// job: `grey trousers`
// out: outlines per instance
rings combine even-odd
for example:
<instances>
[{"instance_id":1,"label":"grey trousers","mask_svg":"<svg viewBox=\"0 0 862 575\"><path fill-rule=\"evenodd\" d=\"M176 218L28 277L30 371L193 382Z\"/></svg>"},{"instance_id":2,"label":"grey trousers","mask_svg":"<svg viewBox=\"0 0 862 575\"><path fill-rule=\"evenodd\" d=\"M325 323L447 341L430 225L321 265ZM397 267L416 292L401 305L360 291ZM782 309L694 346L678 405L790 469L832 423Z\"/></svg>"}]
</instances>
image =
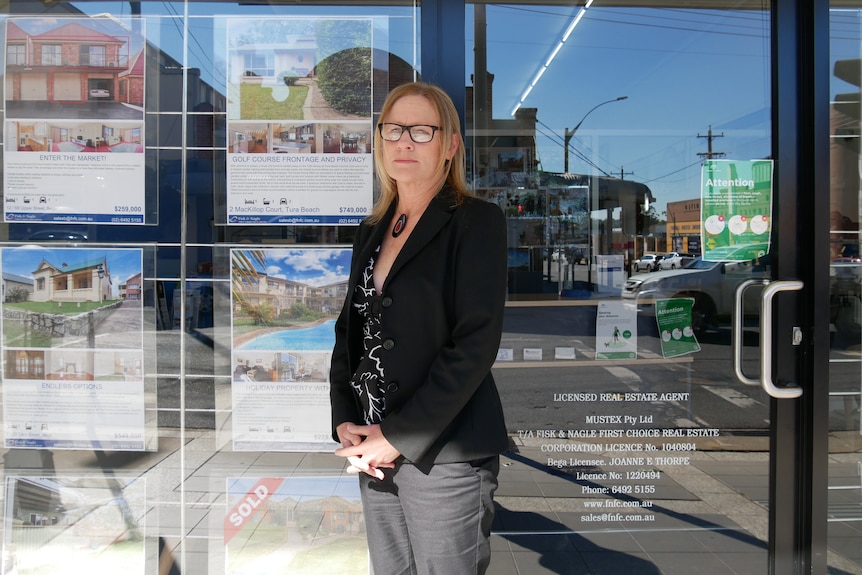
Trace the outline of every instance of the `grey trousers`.
<instances>
[{"instance_id":1,"label":"grey trousers","mask_svg":"<svg viewBox=\"0 0 862 575\"><path fill-rule=\"evenodd\" d=\"M370 557L374 575L483 575L490 562L490 532L494 514L493 495L498 485L499 455L490 458L469 462L434 465L427 475L409 463L398 463L394 470L385 470L385 480L378 480L366 474L360 474L360 488Z\"/></svg>"}]
</instances>

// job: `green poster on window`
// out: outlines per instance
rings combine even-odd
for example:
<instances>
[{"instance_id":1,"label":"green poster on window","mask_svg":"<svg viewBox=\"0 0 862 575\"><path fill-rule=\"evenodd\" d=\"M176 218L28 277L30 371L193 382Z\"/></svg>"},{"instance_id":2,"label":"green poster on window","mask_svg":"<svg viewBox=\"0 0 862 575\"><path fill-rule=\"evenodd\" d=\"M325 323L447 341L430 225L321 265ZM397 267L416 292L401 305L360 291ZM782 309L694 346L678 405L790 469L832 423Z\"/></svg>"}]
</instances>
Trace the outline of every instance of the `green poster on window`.
<instances>
[{"instance_id":1,"label":"green poster on window","mask_svg":"<svg viewBox=\"0 0 862 575\"><path fill-rule=\"evenodd\" d=\"M707 160L702 167L701 220L703 259L707 261L746 261L761 257L769 253L772 215L772 182L773 160Z\"/></svg>"},{"instance_id":2,"label":"green poster on window","mask_svg":"<svg viewBox=\"0 0 862 575\"><path fill-rule=\"evenodd\" d=\"M656 319L661 343L662 355L666 358L674 357L700 351L700 347L696 339L692 326L692 310L695 300L691 298L676 298L674 299L663 299L655 301Z\"/></svg>"}]
</instances>

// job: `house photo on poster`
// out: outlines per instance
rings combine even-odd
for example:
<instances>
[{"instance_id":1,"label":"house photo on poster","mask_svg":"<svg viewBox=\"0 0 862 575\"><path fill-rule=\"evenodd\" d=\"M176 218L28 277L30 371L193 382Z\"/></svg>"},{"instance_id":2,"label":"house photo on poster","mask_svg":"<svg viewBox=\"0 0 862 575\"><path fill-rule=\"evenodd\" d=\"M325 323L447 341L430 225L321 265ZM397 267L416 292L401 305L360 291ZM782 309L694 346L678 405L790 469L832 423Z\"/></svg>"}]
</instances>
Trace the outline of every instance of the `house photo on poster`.
<instances>
[{"instance_id":1,"label":"house photo on poster","mask_svg":"<svg viewBox=\"0 0 862 575\"><path fill-rule=\"evenodd\" d=\"M227 503L223 526L224 533L225 573L229 575L244 575L250 573L300 573L304 575L368 575L368 552L358 483L353 475L332 477L227 477Z\"/></svg>"},{"instance_id":2,"label":"house photo on poster","mask_svg":"<svg viewBox=\"0 0 862 575\"><path fill-rule=\"evenodd\" d=\"M69 573L93 574L110 573L141 575L145 574L145 540L144 517L148 509L146 502L146 479L140 478L98 476L88 477L11 476L6 478L3 548L3 573L9 575L35 575Z\"/></svg>"},{"instance_id":3,"label":"house photo on poster","mask_svg":"<svg viewBox=\"0 0 862 575\"><path fill-rule=\"evenodd\" d=\"M142 281L142 249L14 248L0 248L3 293L1 326L4 439L5 447L140 450L145 448L145 422Z\"/></svg>"},{"instance_id":4,"label":"house photo on poster","mask_svg":"<svg viewBox=\"0 0 862 575\"><path fill-rule=\"evenodd\" d=\"M144 20L137 18L58 18L17 17L7 19L5 25L6 71L4 87L6 114L4 125L4 221L69 223L144 224L145 202L144 113L145 43ZM68 178L76 178L76 186L70 187Z\"/></svg>"},{"instance_id":5,"label":"house photo on poster","mask_svg":"<svg viewBox=\"0 0 862 575\"><path fill-rule=\"evenodd\" d=\"M302 249L235 249L231 251L232 315L231 319L232 349L231 424L234 450L309 451L331 451L338 446L331 439L329 395L329 364L334 341L334 324L346 296L351 254L351 249L306 248Z\"/></svg>"},{"instance_id":6,"label":"house photo on poster","mask_svg":"<svg viewBox=\"0 0 862 575\"><path fill-rule=\"evenodd\" d=\"M227 82L228 96L227 133L227 224L357 225L372 207L372 73L373 19L364 18L296 18L232 18L227 20Z\"/></svg>"}]
</instances>

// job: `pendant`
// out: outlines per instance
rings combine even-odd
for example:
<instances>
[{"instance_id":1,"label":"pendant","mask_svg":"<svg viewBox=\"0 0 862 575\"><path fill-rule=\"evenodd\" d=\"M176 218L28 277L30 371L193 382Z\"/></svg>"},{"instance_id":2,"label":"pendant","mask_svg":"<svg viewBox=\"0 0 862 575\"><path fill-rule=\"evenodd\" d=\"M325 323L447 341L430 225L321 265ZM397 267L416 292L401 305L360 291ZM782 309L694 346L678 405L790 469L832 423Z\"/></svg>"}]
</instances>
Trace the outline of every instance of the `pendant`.
<instances>
[{"instance_id":1,"label":"pendant","mask_svg":"<svg viewBox=\"0 0 862 575\"><path fill-rule=\"evenodd\" d=\"M405 227L407 218L406 214L402 213L397 220L392 230L392 237L395 238L401 234Z\"/></svg>"}]
</instances>

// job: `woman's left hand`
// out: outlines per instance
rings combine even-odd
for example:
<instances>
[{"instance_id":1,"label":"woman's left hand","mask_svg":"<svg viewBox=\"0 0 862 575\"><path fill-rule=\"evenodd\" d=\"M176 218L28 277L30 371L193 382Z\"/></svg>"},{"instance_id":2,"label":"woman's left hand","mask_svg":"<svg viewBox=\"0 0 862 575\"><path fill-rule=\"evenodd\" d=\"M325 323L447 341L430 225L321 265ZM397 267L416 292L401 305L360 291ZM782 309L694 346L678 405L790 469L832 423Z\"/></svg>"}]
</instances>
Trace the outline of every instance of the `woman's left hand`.
<instances>
[{"instance_id":1,"label":"woman's left hand","mask_svg":"<svg viewBox=\"0 0 862 575\"><path fill-rule=\"evenodd\" d=\"M340 448L335 451L336 455L348 458L350 460L357 458L363 463L362 467L369 468L376 471L382 468L395 468L394 461L400 456L400 452L389 443L382 433L379 424L361 426L350 424L347 427L347 431L352 434L358 435L364 438L359 444ZM381 479L377 473L369 473ZM360 468L355 471L365 471Z\"/></svg>"}]
</instances>

